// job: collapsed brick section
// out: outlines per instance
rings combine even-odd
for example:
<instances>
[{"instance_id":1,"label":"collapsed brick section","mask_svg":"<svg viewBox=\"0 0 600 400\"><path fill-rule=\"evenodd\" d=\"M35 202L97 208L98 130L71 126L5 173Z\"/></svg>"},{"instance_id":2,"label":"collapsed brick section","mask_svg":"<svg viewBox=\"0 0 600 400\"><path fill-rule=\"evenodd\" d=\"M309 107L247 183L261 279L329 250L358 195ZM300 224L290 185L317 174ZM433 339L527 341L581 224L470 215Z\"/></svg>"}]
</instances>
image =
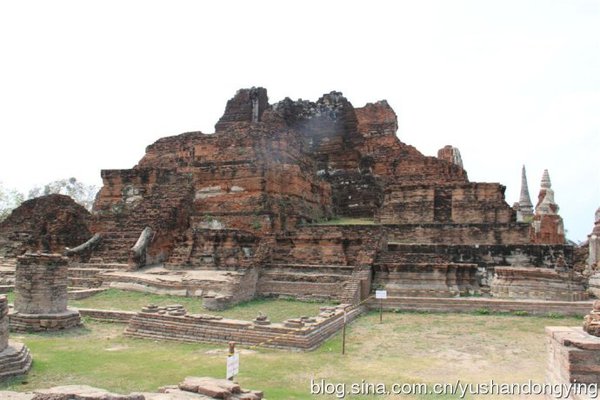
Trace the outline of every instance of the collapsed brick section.
<instances>
[{"instance_id":1,"label":"collapsed brick section","mask_svg":"<svg viewBox=\"0 0 600 400\"><path fill-rule=\"evenodd\" d=\"M91 236L89 228L90 214L84 207L78 204L68 196L57 194L52 194L25 201L10 214L4 221L0 222L0 256L15 257L29 251L57 252L62 253L66 247L76 246L86 241Z\"/></svg>"}]
</instances>

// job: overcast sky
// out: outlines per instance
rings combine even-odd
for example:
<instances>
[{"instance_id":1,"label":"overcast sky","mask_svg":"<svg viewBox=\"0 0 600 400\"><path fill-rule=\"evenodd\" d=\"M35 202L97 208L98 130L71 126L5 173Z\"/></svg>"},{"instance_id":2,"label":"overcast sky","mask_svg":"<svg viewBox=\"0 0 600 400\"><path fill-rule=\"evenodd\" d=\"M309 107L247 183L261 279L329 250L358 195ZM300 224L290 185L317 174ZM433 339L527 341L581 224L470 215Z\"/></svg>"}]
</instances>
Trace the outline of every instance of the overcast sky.
<instances>
[{"instance_id":1,"label":"overcast sky","mask_svg":"<svg viewBox=\"0 0 600 400\"><path fill-rule=\"evenodd\" d=\"M356 106L386 98L399 116L399 138L429 156L448 143L459 148L471 181L502 182L509 205L518 200L521 165L526 164L532 198L536 198L543 169L548 168L570 239L584 240L593 227L593 215L600 202L600 1L448 1L257 1L108 1L94 2L80 1L5 1L0 3L0 182L25 192L33 185L73 176L84 182L100 185L100 169L131 168L142 157L145 147L161 137L198 129L209 134L237 88L256 86L267 87L271 103L286 97L315 100L330 90L340 90Z\"/></svg>"}]
</instances>

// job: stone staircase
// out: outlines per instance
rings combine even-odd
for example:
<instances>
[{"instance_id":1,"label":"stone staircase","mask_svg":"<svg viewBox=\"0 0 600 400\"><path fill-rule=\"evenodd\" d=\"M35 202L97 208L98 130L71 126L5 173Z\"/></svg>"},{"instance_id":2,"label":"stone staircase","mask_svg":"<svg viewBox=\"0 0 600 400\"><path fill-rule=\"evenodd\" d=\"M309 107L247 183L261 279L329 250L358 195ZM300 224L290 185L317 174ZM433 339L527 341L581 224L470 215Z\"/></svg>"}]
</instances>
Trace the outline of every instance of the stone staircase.
<instances>
[{"instance_id":1,"label":"stone staircase","mask_svg":"<svg viewBox=\"0 0 600 400\"><path fill-rule=\"evenodd\" d=\"M346 291L356 292L356 286L351 284L353 275L354 267L350 266L334 265L302 264L264 264L261 269L257 286L257 294L264 296L278 296L291 297L303 300L335 300L342 301L343 296Z\"/></svg>"},{"instance_id":2,"label":"stone staircase","mask_svg":"<svg viewBox=\"0 0 600 400\"><path fill-rule=\"evenodd\" d=\"M103 280L100 274L108 272L113 272L127 269L127 264L113 263L104 263L100 258L93 258L87 263L72 263L69 265L68 284L69 288L83 289L98 288L105 286Z\"/></svg>"},{"instance_id":3,"label":"stone staircase","mask_svg":"<svg viewBox=\"0 0 600 400\"><path fill-rule=\"evenodd\" d=\"M346 284L340 298L340 302L354 305L359 303L368 298L371 292L372 276L372 269L369 265L368 267L354 267L350 280L346 282Z\"/></svg>"},{"instance_id":4,"label":"stone staircase","mask_svg":"<svg viewBox=\"0 0 600 400\"><path fill-rule=\"evenodd\" d=\"M13 290L15 280L16 258L10 258L0 257L0 293L6 293Z\"/></svg>"}]
</instances>

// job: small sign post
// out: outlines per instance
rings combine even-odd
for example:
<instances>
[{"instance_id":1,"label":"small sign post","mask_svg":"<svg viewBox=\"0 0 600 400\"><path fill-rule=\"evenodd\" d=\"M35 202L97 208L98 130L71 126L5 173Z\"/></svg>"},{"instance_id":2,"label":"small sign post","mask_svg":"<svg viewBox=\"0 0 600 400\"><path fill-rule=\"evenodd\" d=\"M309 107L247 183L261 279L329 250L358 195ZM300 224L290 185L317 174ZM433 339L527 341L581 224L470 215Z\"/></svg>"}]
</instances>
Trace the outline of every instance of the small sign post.
<instances>
[{"instance_id":1,"label":"small sign post","mask_svg":"<svg viewBox=\"0 0 600 400\"><path fill-rule=\"evenodd\" d=\"M227 358L227 366L226 379L233 381L234 376L236 376L239 372L239 353L235 353L235 342L229 342L229 354Z\"/></svg>"},{"instance_id":2,"label":"small sign post","mask_svg":"<svg viewBox=\"0 0 600 400\"><path fill-rule=\"evenodd\" d=\"M376 290L375 297L377 299L379 299L379 303L380 319L380 323L382 323L382 312L383 300L386 299L387 299L387 291L385 290Z\"/></svg>"},{"instance_id":3,"label":"small sign post","mask_svg":"<svg viewBox=\"0 0 600 400\"><path fill-rule=\"evenodd\" d=\"M342 353L344 356L345 352L346 334L347 315L346 311L344 310L343 324L342 335Z\"/></svg>"}]
</instances>

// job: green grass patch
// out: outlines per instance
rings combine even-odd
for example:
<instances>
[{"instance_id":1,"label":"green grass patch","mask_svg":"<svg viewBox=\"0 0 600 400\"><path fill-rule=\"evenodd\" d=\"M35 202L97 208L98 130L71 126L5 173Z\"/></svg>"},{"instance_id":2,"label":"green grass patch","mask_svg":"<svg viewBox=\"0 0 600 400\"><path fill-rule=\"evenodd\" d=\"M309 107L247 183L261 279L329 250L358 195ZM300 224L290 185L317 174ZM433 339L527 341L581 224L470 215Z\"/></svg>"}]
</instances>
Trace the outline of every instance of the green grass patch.
<instances>
[{"instance_id":1,"label":"green grass patch","mask_svg":"<svg viewBox=\"0 0 600 400\"><path fill-rule=\"evenodd\" d=\"M526 318L510 315L501 315L390 313L385 313L381 324L377 312L369 312L348 326L345 355L341 355L341 334L337 334L313 352L295 352L239 346L241 363L238 380L244 387L264 390L269 399L291 399L336 398L310 395L310 379L350 383L365 381L373 383L433 383L455 382L458 378L463 382L524 382L531 378L534 382L544 382L546 359L544 326L556 324L554 318L531 316ZM23 391L59 385L86 384L122 393L137 391L155 391L159 386L176 384L189 375L224 377L227 344L187 344L127 338L123 336L124 325L86 321L85 328L60 333L11 335L12 339L25 342L32 351L35 363L28 377L0 384L0 389ZM564 317L560 325L580 326L580 318ZM403 399L456 398L444 397L402 396ZM349 397L354 399L371 397Z\"/></svg>"},{"instance_id":2,"label":"green grass patch","mask_svg":"<svg viewBox=\"0 0 600 400\"><path fill-rule=\"evenodd\" d=\"M88 298L69 302L69 306L81 308L91 308L111 310L138 311L144 306L151 303L162 306L173 304L182 304L189 313L207 313L221 315L228 318L247 320L252 320L261 312L266 313L272 322L281 322L289 318L296 318L302 316L316 316L319 312L319 308L330 303L305 302L294 300L266 299L257 299L242 303L223 311L208 311L202 307L202 299L196 298L159 295L114 289L109 289Z\"/></svg>"}]
</instances>

